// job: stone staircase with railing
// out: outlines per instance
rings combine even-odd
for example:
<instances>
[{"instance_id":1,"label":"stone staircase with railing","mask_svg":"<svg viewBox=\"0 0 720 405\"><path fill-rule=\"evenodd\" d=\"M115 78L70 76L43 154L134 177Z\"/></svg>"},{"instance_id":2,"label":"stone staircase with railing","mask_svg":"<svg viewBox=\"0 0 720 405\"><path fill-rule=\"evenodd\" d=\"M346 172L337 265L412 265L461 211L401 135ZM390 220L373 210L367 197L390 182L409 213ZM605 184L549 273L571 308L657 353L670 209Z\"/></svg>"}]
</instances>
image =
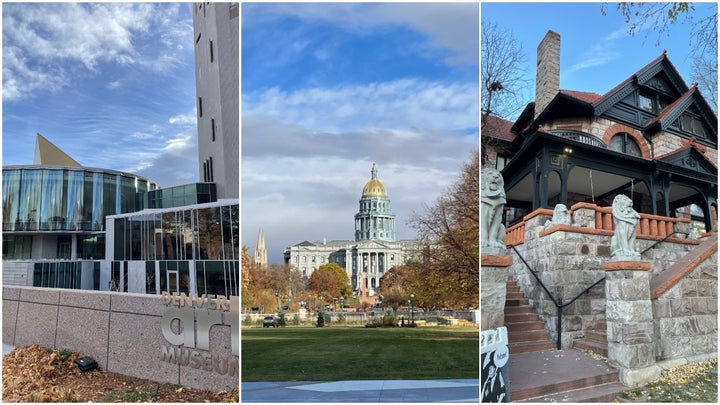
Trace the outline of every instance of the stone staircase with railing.
<instances>
[{"instance_id":1,"label":"stone staircase with railing","mask_svg":"<svg viewBox=\"0 0 720 405\"><path fill-rule=\"evenodd\" d=\"M589 351L607 358L608 354L607 323L605 320L598 320L594 329L585 331L585 337L581 339L577 339L573 341L573 347L579 349Z\"/></svg>"},{"instance_id":2,"label":"stone staircase with railing","mask_svg":"<svg viewBox=\"0 0 720 405\"><path fill-rule=\"evenodd\" d=\"M505 309L505 325L508 330L508 346L511 356L512 354L555 349L555 343L551 341L548 333L545 329L543 323L530 305L528 300L524 296L514 279L509 277L507 283L507 287Z\"/></svg>"}]
</instances>

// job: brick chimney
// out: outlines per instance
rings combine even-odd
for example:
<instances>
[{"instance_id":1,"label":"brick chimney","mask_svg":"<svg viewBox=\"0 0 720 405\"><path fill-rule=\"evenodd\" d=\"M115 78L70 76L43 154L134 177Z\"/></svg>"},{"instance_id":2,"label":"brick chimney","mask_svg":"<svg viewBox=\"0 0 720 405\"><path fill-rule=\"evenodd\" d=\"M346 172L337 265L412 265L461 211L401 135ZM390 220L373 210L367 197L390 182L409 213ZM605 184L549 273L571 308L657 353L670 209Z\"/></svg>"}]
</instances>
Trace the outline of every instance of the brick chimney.
<instances>
[{"instance_id":1,"label":"brick chimney","mask_svg":"<svg viewBox=\"0 0 720 405\"><path fill-rule=\"evenodd\" d=\"M538 46L537 51L536 83L535 104L535 119L546 108L559 91L560 71L560 35L550 29Z\"/></svg>"}]
</instances>

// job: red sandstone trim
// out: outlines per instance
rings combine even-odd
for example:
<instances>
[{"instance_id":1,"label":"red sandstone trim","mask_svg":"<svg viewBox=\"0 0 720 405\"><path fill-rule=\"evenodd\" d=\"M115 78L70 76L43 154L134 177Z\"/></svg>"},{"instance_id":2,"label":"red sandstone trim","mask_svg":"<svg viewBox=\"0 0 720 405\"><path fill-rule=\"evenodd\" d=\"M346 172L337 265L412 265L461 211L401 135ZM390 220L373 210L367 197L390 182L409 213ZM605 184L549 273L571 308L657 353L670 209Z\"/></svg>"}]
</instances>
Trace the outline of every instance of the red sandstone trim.
<instances>
[{"instance_id":1,"label":"red sandstone trim","mask_svg":"<svg viewBox=\"0 0 720 405\"><path fill-rule=\"evenodd\" d=\"M533 218L540 215L548 215L552 216L554 212L552 210L544 208L539 208L523 217L523 221L528 221Z\"/></svg>"},{"instance_id":2,"label":"red sandstone trim","mask_svg":"<svg viewBox=\"0 0 720 405\"><path fill-rule=\"evenodd\" d=\"M639 131L633 128L626 125L620 124L614 124L606 130L604 136L603 134L602 141L606 144L604 145L609 145L611 138L616 134L624 132L629 134L635 141L641 149L642 157L646 159L651 159L651 153L647 143Z\"/></svg>"},{"instance_id":3,"label":"red sandstone trim","mask_svg":"<svg viewBox=\"0 0 720 405\"><path fill-rule=\"evenodd\" d=\"M481 266L496 267L508 267L512 264L513 260L512 256L483 254L481 256Z\"/></svg>"},{"instance_id":4,"label":"red sandstone trim","mask_svg":"<svg viewBox=\"0 0 720 405\"><path fill-rule=\"evenodd\" d=\"M689 262L675 274L674 274L666 281L651 291L651 299L657 299L674 286L693 271L696 267L702 263L715 253L718 249L718 242L716 237L715 240L705 252ZM652 279L651 284L652 286Z\"/></svg>"},{"instance_id":5,"label":"red sandstone trim","mask_svg":"<svg viewBox=\"0 0 720 405\"><path fill-rule=\"evenodd\" d=\"M637 271L649 271L651 268L651 263L643 261L612 261L610 262L606 262L602 264L602 269L605 271L632 270Z\"/></svg>"}]
</instances>

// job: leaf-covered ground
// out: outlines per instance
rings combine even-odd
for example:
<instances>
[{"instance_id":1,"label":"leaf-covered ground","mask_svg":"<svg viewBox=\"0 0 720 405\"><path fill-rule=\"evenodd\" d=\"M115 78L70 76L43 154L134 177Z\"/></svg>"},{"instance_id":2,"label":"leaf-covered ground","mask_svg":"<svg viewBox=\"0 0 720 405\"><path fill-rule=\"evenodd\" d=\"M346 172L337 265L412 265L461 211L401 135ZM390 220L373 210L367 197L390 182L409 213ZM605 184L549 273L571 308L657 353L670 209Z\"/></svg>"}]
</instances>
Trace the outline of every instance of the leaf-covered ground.
<instances>
[{"instance_id":1,"label":"leaf-covered ground","mask_svg":"<svg viewBox=\"0 0 720 405\"><path fill-rule=\"evenodd\" d=\"M707 360L707 361L688 364L663 370L659 381L644 386L636 389L627 391L621 394L622 399L632 402L706 402L717 403L718 399L717 373L718 359Z\"/></svg>"},{"instance_id":2,"label":"leaf-covered ground","mask_svg":"<svg viewBox=\"0 0 720 405\"><path fill-rule=\"evenodd\" d=\"M63 350L52 350L35 345L17 348L3 357L2 367L3 379L2 402L9 402L191 402L197 403L210 402L238 402L239 390L217 393L206 390L188 389L174 384L159 384L152 381L127 376L98 369L82 373L74 362L81 354Z\"/></svg>"}]
</instances>

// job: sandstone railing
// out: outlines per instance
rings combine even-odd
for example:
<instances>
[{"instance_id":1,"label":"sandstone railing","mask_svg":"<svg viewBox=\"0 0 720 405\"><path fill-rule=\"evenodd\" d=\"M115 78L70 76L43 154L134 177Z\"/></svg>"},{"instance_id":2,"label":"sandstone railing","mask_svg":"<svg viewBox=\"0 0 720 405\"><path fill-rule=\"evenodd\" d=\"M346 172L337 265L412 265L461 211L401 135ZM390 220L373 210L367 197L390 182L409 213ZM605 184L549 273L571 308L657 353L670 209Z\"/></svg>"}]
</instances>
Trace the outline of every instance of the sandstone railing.
<instances>
[{"instance_id":1,"label":"sandstone railing","mask_svg":"<svg viewBox=\"0 0 720 405\"><path fill-rule=\"evenodd\" d=\"M581 210L586 211L584 217L594 217L594 223L563 225L557 225L542 231L538 236L543 236L560 230L569 232L586 233L611 236L614 231L614 226L611 207L600 207L594 204L586 203L577 203L570 208L571 217L575 218L575 212ZM653 240L661 240L667 237L669 242L698 244L700 242L671 236L676 230L678 224L690 224L690 218L677 218L641 213L636 235L638 239ZM541 208L525 216L522 221L506 229L506 246L515 246L525 243L525 223L535 216L542 215L552 216L552 210Z\"/></svg>"}]
</instances>

